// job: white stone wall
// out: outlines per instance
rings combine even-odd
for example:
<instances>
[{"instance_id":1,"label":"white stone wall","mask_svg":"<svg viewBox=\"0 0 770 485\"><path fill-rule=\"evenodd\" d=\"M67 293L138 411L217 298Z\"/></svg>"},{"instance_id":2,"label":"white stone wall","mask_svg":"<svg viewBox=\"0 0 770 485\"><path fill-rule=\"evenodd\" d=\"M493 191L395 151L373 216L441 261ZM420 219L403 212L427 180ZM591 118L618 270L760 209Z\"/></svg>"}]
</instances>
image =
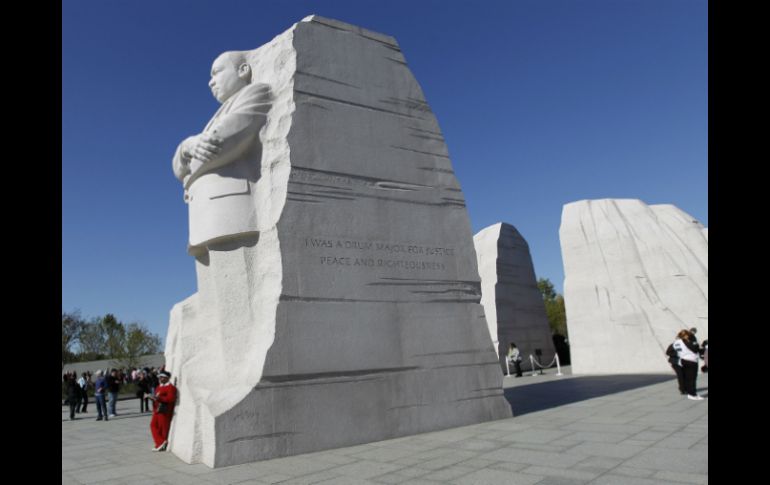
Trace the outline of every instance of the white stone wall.
<instances>
[{"instance_id":1,"label":"white stone wall","mask_svg":"<svg viewBox=\"0 0 770 485\"><path fill-rule=\"evenodd\" d=\"M498 223L481 230L474 236L474 240L482 286L482 302L485 312L489 334L494 346L500 357L501 366L505 367L505 356L510 343L514 342L520 350L523 359L522 368L531 369L529 355L533 355L543 366L551 363L554 358L555 351L541 293L538 288L532 260L527 242L512 224ZM535 356L535 349L541 349L543 354L539 357Z\"/></svg>"},{"instance_id":2,"label":"white stone wall","mask_svg":"<svg viewBox=\"0 0 770 485\"><path fill-rule=\"evenodd\" d=\"M694 218L672 205L648 205L638 199L604 199L573 202L563 207L560 235L565 274L564 291L571 350L572 372L578 374L671 372L664 351L680 329L697 327L699 341L708 337L708 247L707 230Z\"/></svg>"},{"instance_id":3,"label":"white stone wall","mask_svg":"<svg viewBox=\"0 0 770 485\"><path fill-rule=\"evenodd\" d=\"M166 352L169 369L180 379L180 402L172 427L170 449L186 462L222 466L373 441L511 416L511 411L503 395L499 366L483 323L478 272L465 203L439 127L394 38L314 15L301 21L269 43L248 54L256 82L269 84L275 98L262 134L261 174L254 196L260 228L258 239L212 252L198 264L198 292L172 309Z\"/></svg>"}]
</instances>

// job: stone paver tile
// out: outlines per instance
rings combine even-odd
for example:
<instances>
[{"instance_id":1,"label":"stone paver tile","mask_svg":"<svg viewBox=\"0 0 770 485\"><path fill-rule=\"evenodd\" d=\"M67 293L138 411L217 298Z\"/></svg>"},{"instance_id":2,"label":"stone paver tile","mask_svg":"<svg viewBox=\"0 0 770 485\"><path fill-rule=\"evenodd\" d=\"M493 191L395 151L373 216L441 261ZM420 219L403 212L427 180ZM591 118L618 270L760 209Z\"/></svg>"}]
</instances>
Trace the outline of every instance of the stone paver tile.
<instances>
[{"instance_id":1,"label":"stone paver tile","mask_svg":"<svg viewBox=\"0 0 770 485\"><path fill-rule=\"evenodd\" d=\"M287 475L279 474L269 474L267 475L260 475L257 480L262 484L269 484L284 483L289 480L293 479L293 477ZM333 476L331 473L329 478L332 478Z\"/></svg>"},{"instance_id":2,"label":"stone paver tile","mask_svg":"<svg viewBox=\"0 0 770 485\"><path fill-rule=\"evenodd\" d=\"M336 467L331 471L335 474L340 476L361 478L362 479L366 479L374 477L399 470L404 467L395 464L383 463L369 461L367 462L360 462Z\"/></svg>"},{"instance_id":3,"label":"stone paver tile","mask_svg":"<svg viewBox=\"0 0 770 485\"><path fill-rule=\"evenodd\" d=\"M646 430L636 434L630 436L630 440L631 439L646 441L659 441L664 439L676 431L672 429L669 429L665 431Z\"/></svg>"},{"instance_id":4,"label":"stone paver tile","mask_svg":"<svg viewBox=\"0 0 770 485\"><path fill-rule=\"evenodd\" d=\"M485 451L497 449L504 445L500 444L502 442L478 439L471 439L454 443L447 445L449 448L473 451Z\"/></svg>"},{"instance_id":5,"label":"stone paver tile","mask_svg":"<svg viewBox=\"0 0 770 485\"><path fill-rule=\"evenodd\" d=\"M495 460L491 460L480 458L473 458L457 464L460 466L464 466L476 469L485 468L490 468L500 463L499 461Z\"/></svg>"},{"instance_id":6,"label":"stone paver tile","mask_svg":"<svg viewBox=\"0 0 770 485\"><path fill-rule=\"evenodd\" d=\"M642 446L637 446L617 444L613 444L590 442L584 442L569 449L569 454L578 455L599 456L626 459L631 458L646 449Z\"/></svg>"},{"instance_id":7,"label":"stone paver tile","mask_svg":"<svg viewBox=\"0 0 770 485\"><path fill-rule=\"evenodd\" d=\"M667 471L662 471L655 474L654 478L662 480L671 481L701 485L708 485L708 475L698 474L689 474Z\"/></svg>"},{"instance_id":8,"label":"stone paver tile","mask_svg":"<svg viewBox=\"0 0 770 485\"><path fill-rule=\"evenodd\" d=\"M678 433L668 437L658 442L655 446L658 447L667 448L684 449L689 448L702 440L704 436L703 433L686 433Z\"/></svg>"},{"instance_id":9,"label":"stone paver tile","mask_svg":"<svg viewBox=\"0 0 770 485\"><path fill-rule=\"evenodd\" d=\"M371 479L373 481L380 484L389 484L391 485L404 483L411 478L396 471L395 473L392 473L378 476Z\"/></svg>"},{"instance_id":10,"label":"stone paver tile","mask_svg":"<svg viewBox=\"0 0 770 485\"><path fill-rule=\"evenodd\" d=\"M639 477L643 478L650 477L655 473L655 470L644 469L622 465L611 470L612 474L622 475L632 477Z\"/></svg>"},{"instance_id":11,"label":"stone paver tile","mask_svg":"<svg viewBox=\"0 0 770 485\"><path fill-rule=\"evenodd\" d=\"M373 450L368 450L351 456L360 460L369 460L381 462L389 462L415 455L415 452L411 450L400 450L395 448L385 447L380 447Z\"/></svg>"},{"instance_id":12,"label":"stone paver tile","mask_svg":"<svg viewBox=\"0 0 770 485\"><path fill-rule=\"evenodd\" d=\"M369 485L377 483L375 482L360 478L343 476L341 477L336 477L332 479L316 482L319 485L323 484L324 485Z\"/></svg>"},{"instance_id":13,"label":"stone paver tile","mask_svg":"<svg viewBox=\"0 0 770 485\"><path fill-rule=\"evenodd\" d=\"M526 475L519 473L513 474L509 472L491 469L480 469L449 482L458 485L475 485L494 484L517 485L534 485L543 479L543 476L530 475Z\"/></svg>"},{"instance_id":14,"label":"stone paver tile","mask_svg":"<svg viewBox=\"0 0 770 485\"><path fill-rule=\"evenodd\" d=\"M561 477L546 477L535 485L583 485L589 483L584 480L578 479L573 479Z\"/></svg>"},{"instance_id":15,"label":"stone paver tile","mask_svg":"<svg viewBox=\"0 0 770 485\"><path fill-rule=\"evenodd\" d=\"M440 470L429 472L421 477L424 479L445 483L450 480L458 478L476 471L478 469L462 466L450 466Z\"/></svg>"},{"instance_id":16,"label":"stone paver tile","mask_svg":"<svg viewBox=\"0 0 770 485\"><path fill-rule=\"evenodd\" d=\"M592 432L584 431L579 431L565 437L566 440L612 443L617 443L626 439L628 435L623 433Z\"/></svg>"},{"instance_id":17,"label":"stone paver tile","mask_svg":"<svg viewBox=\"0 0 770 485\"><path fill-rule=\"evenodd\" d=\"M570 453L561 453L520 449L507 448L481 455L480 458L489 460L511 462L565 468L573 466L584 459L586 457Z\"/></svg>"},{"instance_id":18,"label":"stone paver tile","mask_svg":"<svg viewBox=\"0 0 770 485\"><path fill-rule=\"evenodd\" d=\"M299 477L292 478L277 482L282 484L280 485L309 485L314 484L320 481L329 480L338 476L332 472L327 470Z\"/></svg>"},{"instance_id":19,"label":"stone paver tile","mask_svg":"<svg viewBox=\"0 0 770 485\"><path fill-rule=\"evenodd\" d=\"M643 448L647 448L651 446L656 445L656 441L631 439L628 439L617 444L621 445L625 445Z\"/></svg>"},{"instance_id":20,"label":"stone paver tile","mask_svg":"<svg viewBox=\"0 0 770 485\"><path fill-rule=\"evenodd\" d=\"M500 438L499 441L502 441L516 443L522 443L545 444L554 442L558 442L558 440L571 434L571 431L560 431L544 429L538 429L530 428L530 429L509 433L504 438Z\"/></svg>"},{"instance_id":21,"label":"stone paver tile","mask_svg":"<svg viewBox=\"0 0 770 485\"><path fill-rule=\"evenodd\" d=\"M696 451L692 449L682 450L677 450L673 453L671 449L650 448L627 460L624 465L661 471L668 471L682 473L687 473L708 474L708 454L701 451Z\"/></svg>"},{"instance_id":22,"label":"stone paver tile","mask_svg":"<svg viewBox=\"0 0 770 485\"><path fill-rule=\"evenodd\" d=\"M179 474L180 477L187 477L188 480L194 478L208 481L216 483L238 483L247 480L256 480L263 475L251 467L239 466L229 467L216 469L207 474L198 475L195 477ZM161 478L166 481L169 477L165 476Z\"/></svg>"},{"instance_id":23,"label":"stone paver tile","mask_svg":"<svg viewBox=\"0 0 770 485\"><path fill-rule=\"evenodd\" d=\"M436 470L448 467L468 460L476 457L478 453L472 452L455 451L451 454L420 463L416 467L428 470Z\"/></svg>"},{"instance_id":24,"label":"stone paver tile","mask_svg":"<svg viewBox=\"0 0 770 485\"><path fill-rule=\"evenodd\" d=\"M616 433L635 434L649 428L649 424L641 424L637 423L627 424L588 423L580 421L563 426L563 429L567 430L580 431L595 432Z\"/></svg>"},{"instance_id":25,"label":"stone paver tile","mask_svg":"<svg viewBox=\"0 0 770 485\"><path fill-rule=\"evenodd\" d=\"M631 477L615 474L605 474L590 482L590 485L662 485L660 480L645 478Z\"/></svg>"},{"instance_id":26,"label":"stone paver tile","mask_svg":"<svg viewBox=\"0 0 770 485\"><path fill-rule=\"evenodd\" d=\"M490 468L509 472L516 472L528 467L528 464L516 463L499 462Z\"/></svg>"},{"instance_id":27,"label":"stone paver tile","mask_svg":"<svg viewBox=\"0 0 770 485\"><path fill-rule=\"evenodd\" d=\"M147 464L134 464L130 465L111 467L106 467L84 470L72 471L71 476L76 480L83 483L94 483L102 481L113 480L113 481L137 475L141 475L147 468Z\"/></svg>"},{"instance_id":28,"label":"stone paver tile","mask_svg":"<svg viewBox=\"0 0 770 485\"><path fill-rule=\"evenodd\" d=\"M562 469L544 466L530 466L521 470L521 472L531 475L539 475L547 477L555 477L576 480L586 482L598 477L601 473L599 472L592 472L569 469Z\"/></svg>"},{"instance_id":29,"label":"stone paver tile","mask_svg":"<svg viewBox=\"0 0 770 485\"><path fill-rule=\"evenodd\" d=\"M398 473L405 476L409 478L416 478L421 477L425 475L431 471L426 469L421 468L414 466L416 467L410 467L402 469L397 472Z\"/></svg>"}]
</instances>

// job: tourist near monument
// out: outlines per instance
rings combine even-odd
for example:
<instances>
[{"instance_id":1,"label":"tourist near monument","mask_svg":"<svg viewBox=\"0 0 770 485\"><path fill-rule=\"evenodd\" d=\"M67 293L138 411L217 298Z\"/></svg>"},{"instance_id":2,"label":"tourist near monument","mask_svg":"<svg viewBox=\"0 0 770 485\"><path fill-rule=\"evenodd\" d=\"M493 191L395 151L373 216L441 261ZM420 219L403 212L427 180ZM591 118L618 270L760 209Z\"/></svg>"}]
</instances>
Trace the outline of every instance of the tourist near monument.
<instances>
[{"instance_id":1,"label":"tourist near monument","mask_svg":"<svg viewBox=\"0 0 770 485\"><path fill-rule=\"evenodd\" d=\"M439 125L394 38L333 20L311 15L258 49L223 53L213 62L209 87L222 106L205 128L179 143L172 165L189 205L190 229L188 251L195 258L198 292L173 307L166 342L166 368L175 376L179 399L166 448L187 462L217 467L368 442L510 417L512 412L502 393L502 375L484 318L477 264L466 206Z\"/></svg>"}]
</instances>

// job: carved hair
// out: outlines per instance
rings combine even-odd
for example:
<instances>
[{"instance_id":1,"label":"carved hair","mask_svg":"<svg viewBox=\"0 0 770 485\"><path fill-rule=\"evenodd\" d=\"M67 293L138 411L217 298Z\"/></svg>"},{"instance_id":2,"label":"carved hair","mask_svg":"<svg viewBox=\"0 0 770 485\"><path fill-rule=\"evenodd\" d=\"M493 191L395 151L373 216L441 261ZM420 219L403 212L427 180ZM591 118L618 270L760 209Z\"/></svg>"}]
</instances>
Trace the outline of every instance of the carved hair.
<instances>
[{"instance_id":1,"label":"carved hair","mask_svg":"<svg viewBox=\"0 0 770 485\"><path fill-rule=\"evenodd\" d=\"M219 55L218 57L226 56L232 63L236 70L243 64L247 64L251 69L251 67L247 61L246 55L248 51L227 51Z\"/></svg>"}]
</instances>

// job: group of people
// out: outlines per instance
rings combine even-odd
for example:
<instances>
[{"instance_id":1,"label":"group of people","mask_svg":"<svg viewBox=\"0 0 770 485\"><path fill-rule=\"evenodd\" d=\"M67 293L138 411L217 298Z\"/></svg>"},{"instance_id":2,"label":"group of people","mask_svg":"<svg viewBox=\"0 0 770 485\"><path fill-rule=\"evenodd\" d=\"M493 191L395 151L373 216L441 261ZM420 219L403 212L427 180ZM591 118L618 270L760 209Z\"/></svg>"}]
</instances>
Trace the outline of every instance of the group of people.
<instances>
[{"instance_id":1,"label":"group of people","mask_svg":"<svg viewBox=\"0 0 770 485\"><path fill-rule=\"evenodd\" d=\"M696 393L696 386L698 371L698 362L701 357L704 361L704 365L700 368L704 373L708 371L708 340L704 340L702 345L699 344L695 335L697 331L695 327L688 330L684 329L678 332L674 341L666 350L666 354L671 365L677 376L679 390L681 395L687 395L687 399L699 401L705 399Z\"/></svg>"},{"instance_id":2,"label":"group of people","mask_svg":"<svg viewBox=\"0 0 770 485\"><path fill-rule=\"evenodd\" d=\"M152 416L150 427L154 443L153 451L165 451L168 445L168 437L175 404L177 400L177 389L170 381L171 375L162 368L158 371L146 368L135 373L132 377L137 386L136 395L140 402L140 413L149 412L149 401L153 401ZM66 399L65 403L69 405L70 413L70 420L75 420L75 414L87 413L88 395L88 390L93 388L97 409L97 421L108 421L110 417L116 417L116 404L121 382L125 382L117 369L112 369L106 377L103 370L96 370L96 381L92 383L93 375L89 372L82 372L79 378L77 372L69 372L63 375L63 379L66 385ZM109 415L106 404L109 403Z\"/></svg>"}]
</instances>

